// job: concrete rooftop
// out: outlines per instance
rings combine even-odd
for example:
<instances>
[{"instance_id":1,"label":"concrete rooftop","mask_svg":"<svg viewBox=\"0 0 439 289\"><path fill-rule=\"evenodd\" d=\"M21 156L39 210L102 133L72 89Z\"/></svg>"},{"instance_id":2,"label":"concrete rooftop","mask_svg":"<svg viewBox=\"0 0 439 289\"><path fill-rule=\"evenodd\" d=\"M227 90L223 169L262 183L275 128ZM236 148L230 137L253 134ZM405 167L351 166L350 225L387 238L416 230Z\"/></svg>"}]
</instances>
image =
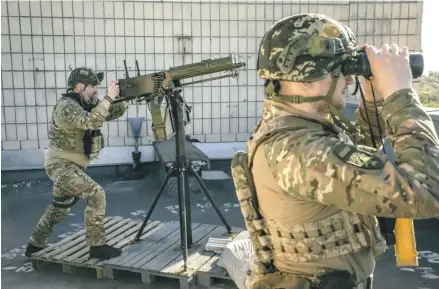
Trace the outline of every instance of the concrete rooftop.
<instances>
[{"instance_id":1,"label":"concrete rooftop","mask_svg":"<svg viewBox=\"0 0 439 289\"><path fill-rule=\"evenodd\" d=\"M158 281L151 286L141 284L140 279L135 276L123 275L115 280L97 280L92 271L77 271L73 276L62 273L60 266L50 266L40 271L32 270L27 259L23 254L27 240L47 204L51 203L51 183L42 171L21 171L10 173L2 172L2 189L1 194L2 240L2 288L12 289L32 288L36 289L119 288L127 289L148 288L178 288L178 284L167 279ZM389 250L379 261L376 269L374 289L398 288L403 289L430 289L439 288L439 225L439 220L434 219L415 222L419 259L419 268L396 268L393 248ZM119 216L143 219L165 175L163 168L155 165L148 165L142 174L135 175L125 168L121 168L118 173L114 168L94 168L88 173L103 186L107 193L107 216ZM228 161L212 161L211 172L202 175L206 184L231 226L244 227L243 221L233 187ZM195 180L191 180L192 221L207 224L220 224L222 223ZM152 215L152 219L161 221L178 220L178 202L176 180L171 178L167 188ZM50 242L55 243L65 236L83 228L83 219L84 201L79 201L66 220L56 226ZM228 288L237 288L229 284Z\"/></svg>"}]
</instances>

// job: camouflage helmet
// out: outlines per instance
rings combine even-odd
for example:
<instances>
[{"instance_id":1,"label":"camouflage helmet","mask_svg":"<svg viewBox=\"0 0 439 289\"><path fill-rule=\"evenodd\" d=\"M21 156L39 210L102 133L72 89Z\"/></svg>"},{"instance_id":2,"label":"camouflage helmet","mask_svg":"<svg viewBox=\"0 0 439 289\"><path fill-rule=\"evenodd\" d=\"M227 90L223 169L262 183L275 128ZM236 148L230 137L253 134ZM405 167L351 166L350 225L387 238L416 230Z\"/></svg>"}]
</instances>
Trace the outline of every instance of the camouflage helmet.
<instances>
[{"instance_id":1,"label":"camouflage helmet","mask_svg":"<svg viewBox=\"0 0 439 289\"><path fill-rule=\"evenodd\" d=\"M76 84L80 82L85 84L86 85L96 85L100 84L103 79L104 75L102 72L97 73L92 70L92 69L84 67L79 67L81 68L76 68L71 72L69 76L67 86L68 84L68 89L73 89Z\"/></svg>"},{"instance_id":2,"label":"camouflage helmet","mask_svg":"<svg viewBox=\"0 0 439 289\"><path fill-rule=\"evenodd\" d=\"M260 44L257 65L258 76L263 79L274 80L284 80L298 82L312 82L325 78L333 69L337 67L352 54L356 51L357 47L356 38L352 31L347 27L339 22L325 15L308 13L306 14L299 14L283 18L275 23L265 34Z\"/></svg>"}]
</instances>

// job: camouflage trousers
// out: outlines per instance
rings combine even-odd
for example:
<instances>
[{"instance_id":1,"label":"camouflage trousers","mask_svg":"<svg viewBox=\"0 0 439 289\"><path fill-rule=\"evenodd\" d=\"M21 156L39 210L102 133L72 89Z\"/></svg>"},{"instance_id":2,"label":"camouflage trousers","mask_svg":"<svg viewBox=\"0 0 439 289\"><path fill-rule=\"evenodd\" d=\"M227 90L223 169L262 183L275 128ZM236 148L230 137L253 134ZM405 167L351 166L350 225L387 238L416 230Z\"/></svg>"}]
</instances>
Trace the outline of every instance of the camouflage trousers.
<instances>
[{"instance_id":1,"label":"camouflage trousers","mask_svg":"<svg viewBox=\"0 0 439 289\"><path fill-rule=\"evenodd\" d=\"M46 173L53 182L53 202L49 205L39 221L34 231L29 240L29 243L38 247L45 247L55 225L65 218L68 214L71 208L79 198L85 199L86 204L85 211L85 224L86 232L85 234L87 246L97 246L105 244L105 239L104 218L106 206L106 198L104 189L87 175L82 168L71 162L59 162L46 167Z\"/></svg>"}]
</instances>

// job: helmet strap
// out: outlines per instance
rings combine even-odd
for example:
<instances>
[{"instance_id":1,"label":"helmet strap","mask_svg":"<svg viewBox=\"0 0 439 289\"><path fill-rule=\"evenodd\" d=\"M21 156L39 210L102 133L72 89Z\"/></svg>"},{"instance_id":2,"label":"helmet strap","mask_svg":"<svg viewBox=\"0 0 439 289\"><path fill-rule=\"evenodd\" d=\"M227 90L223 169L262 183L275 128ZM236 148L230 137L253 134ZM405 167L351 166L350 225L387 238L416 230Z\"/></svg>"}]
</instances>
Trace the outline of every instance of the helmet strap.
<instances>
[{"instance_id":1,"label":"helmet strap","mask_svg":"<svg viewBox=\"0 0 439 289\"><path fill-rule=\"evenodd\" d=\"M339 78L341 73L341 67L339 66L337 66L332 72L333 79L332 80L331 86L328 92L324 97L326 102L331 106L332 106L332 101L333 97L337 84Z\"/></svg>"},{"instance_id":2,"label":"helmet strap","mask_svg":"<svg viewBox=\"0 0 439 289\"><path fill-rule=\"evenodd\" d=\"M295 95L284 95L274 92L274 86L273 81L269 82L264 91L267 96L267 98L271 99L275 101L292 103L296 103L314 102L324 100L331 106L332 99L339 77L341 73L341 67L337 66L332 72L333 78L331 86L327 94L323 96L319 96L307 97Z\"/></svg>"},{"instance_id":3,"label":"helmet strap","mask_svg":"<svg viewBox=\"0 0 439 289\"><path fill-rule=\"evenodd\" d=\"M332 101L333 97L337 84L339 78L341 74L341 67L339 66L332 71L333 79L329 91L323 96L306 97L302 96L294 95L283 95L275 92L273 81L270 81L265 88L264 91L268 99L279 102L284 103L297 103L314 102L323 100L328 104L330 112L334 120L338 126L347 131L355 134L358 130L347 117L346 117L333 105Z\"/></svg>"},{"instance_id":4,"label":"helmet strap","mask_svg":"<svg viewBox=\"0 0 439 289\"><path fill-rule=\"evenodd\" d=\"M296 95L285 95L277 93L274 92L274 86L273 81L270 81L266 87L265 86L264 92L268 99L269 99L280 102L292 103L296 103L313 102L321 100L325 100L324 96L307 97Z\"/></svg>"}]
</instances>

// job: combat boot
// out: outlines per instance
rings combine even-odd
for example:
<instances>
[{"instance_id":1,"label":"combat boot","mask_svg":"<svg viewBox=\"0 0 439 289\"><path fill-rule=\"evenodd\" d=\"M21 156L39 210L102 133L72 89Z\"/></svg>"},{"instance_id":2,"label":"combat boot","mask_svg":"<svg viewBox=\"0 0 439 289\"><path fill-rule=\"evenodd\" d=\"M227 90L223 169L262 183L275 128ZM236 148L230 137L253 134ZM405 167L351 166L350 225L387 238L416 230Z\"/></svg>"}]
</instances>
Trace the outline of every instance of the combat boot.
<instances>
[{"instance_id":1,"label":"combat boot","mask_svg":"<svg viewBox=\"0 0 439 289\"><path fill-rule=\"evenodd\" d=\"M90 249L90 257L93 258L97 258L103 260L110 259L119 256L122 252L122 250L105 244L106 245L96 246L91 246Z\"/></svg>"},{"instance_id":2,"label":"combat boot","mask_svg":"<svg viewBox=\"0 0 439 289\"><path fill-rule=\"evenodd\" d=\"M38 247L33 245L29 243L27 247L25 252L25 256L30 257L31 257L31 255L45 248Z\"/></svg>"}]
</instances>

